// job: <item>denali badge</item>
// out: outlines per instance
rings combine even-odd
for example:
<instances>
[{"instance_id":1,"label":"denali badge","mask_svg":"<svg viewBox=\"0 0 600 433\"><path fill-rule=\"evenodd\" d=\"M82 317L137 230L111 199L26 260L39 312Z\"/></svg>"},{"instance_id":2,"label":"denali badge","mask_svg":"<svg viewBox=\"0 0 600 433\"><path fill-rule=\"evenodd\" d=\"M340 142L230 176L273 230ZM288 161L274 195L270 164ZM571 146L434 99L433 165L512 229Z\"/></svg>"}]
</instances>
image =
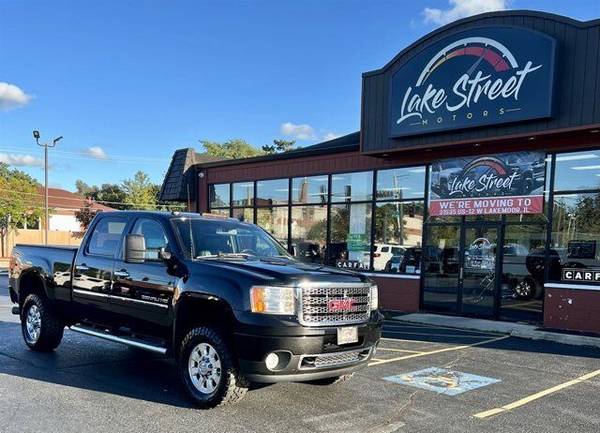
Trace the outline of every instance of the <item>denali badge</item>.
<instances>
[{"instance_id":1,"label":"denali badge","mask_svg":"<svg viewBox=\"0 0 600 433\"><path fill-rule=\"evenodd\" d=\"M351 299L337 299L335 300L329 300L327 305L327 309L329 313L341 312L354 311L354 301Z\"/></svg>"}]
</instances>

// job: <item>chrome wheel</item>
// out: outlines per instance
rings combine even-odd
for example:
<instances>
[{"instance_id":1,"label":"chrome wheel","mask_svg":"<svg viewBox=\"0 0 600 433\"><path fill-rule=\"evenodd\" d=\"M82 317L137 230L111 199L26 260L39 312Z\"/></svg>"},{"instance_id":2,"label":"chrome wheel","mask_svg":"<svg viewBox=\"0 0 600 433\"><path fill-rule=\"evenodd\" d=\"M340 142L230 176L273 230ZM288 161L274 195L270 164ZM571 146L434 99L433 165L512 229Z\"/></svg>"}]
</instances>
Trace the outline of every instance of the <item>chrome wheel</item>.
<instances>
[{"instance_id":1,"label":"chrome wheel","mask_svg":"<svg viewBox=\"0 0 600 433\"><path fill-rule=\"evenodd\" d=\"M30 306L27 312L25 324L26 335L27 341L33 344L37 342L40 336L42 323L41 314L39 309L37 305L34 304Z\"/></svg>"},{"instance_id":2,"label":"chrome wheel","mask_svg":"<svg viewBox=\"0 0 600 433\"><path fill-rule=\"evenodd\" d=\"M530 282L529 282L525 280L517 284L514 290L518 298L528 298L532 296L533 288Z\"/></svg>"},{"instance_id":3,"label":"chrome wheel","mask_svg":"<svg viewBox=\"0 0 600 433\"><path fill-rule=\"evenodd\" d=\"M204 394L212 394L218 387L222 377L222 373L221 358L213 346L207 343L200 343L193 348L190 354L188 364L188 372L193 385L199 391Z\"/></svg>"}]
</instances>

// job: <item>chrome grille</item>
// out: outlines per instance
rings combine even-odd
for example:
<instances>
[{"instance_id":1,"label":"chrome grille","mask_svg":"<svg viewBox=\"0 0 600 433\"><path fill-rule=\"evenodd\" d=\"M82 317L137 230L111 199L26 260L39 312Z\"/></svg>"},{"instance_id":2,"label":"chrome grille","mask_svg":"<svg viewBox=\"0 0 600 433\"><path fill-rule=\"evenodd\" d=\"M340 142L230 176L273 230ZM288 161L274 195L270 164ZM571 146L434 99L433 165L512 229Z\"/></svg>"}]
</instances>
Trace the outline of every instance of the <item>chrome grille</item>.
<instances>
[{"instance_id":1,"label":"chrome grille","mask_svg":"<svg viewBox=\"0 0 600 433\"><path fill-rule=\"evenodd\" d=\"M365 360L369 357L372 348L358 349L358 350L312 355L303 355L300 361L300 369L317 369L326 368L356 363Z\"/></svg>"},{"instance_id":2,"label":"chrome grille","mask_svg":"<svg viewBox=\"0 0 600 433\"><path fill-rule=\"evenodd\" d=\"M370 311L370 284L344 284L335 285L331 285L320 285L301 287L299 301L299 319L301 324L308 326L340 325L365 322L369 319ZM329 307L330 301L352 301L352 308L346 311L333 312L329 311Z\"/></svg>"}]
</instances>

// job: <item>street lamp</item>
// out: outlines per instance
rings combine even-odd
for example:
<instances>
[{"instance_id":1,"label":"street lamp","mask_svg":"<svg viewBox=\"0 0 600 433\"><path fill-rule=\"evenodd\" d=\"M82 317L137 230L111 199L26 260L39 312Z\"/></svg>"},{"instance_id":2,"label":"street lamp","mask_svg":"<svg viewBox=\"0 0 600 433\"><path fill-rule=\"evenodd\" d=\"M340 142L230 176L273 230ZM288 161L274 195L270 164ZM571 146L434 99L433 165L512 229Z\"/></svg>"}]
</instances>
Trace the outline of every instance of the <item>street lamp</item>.
<instances>
[{"instance_id":1,"label":"street lamp","mask_svg":"<svg viewBox=\"0 0 600 433\"><path fill-rule=\"evenodd\" d=\"M39 146L44 147L44 160L45 182L45 231L44 242L47 246L48 242L49 214L48 209L48 148L52 148L56 146L57 142L64 137L60 136L56 138L50 143L43 144L39 142L40 136L39 131L35 130L33 132L33 136Z\"/></svg>"}]
</instances>

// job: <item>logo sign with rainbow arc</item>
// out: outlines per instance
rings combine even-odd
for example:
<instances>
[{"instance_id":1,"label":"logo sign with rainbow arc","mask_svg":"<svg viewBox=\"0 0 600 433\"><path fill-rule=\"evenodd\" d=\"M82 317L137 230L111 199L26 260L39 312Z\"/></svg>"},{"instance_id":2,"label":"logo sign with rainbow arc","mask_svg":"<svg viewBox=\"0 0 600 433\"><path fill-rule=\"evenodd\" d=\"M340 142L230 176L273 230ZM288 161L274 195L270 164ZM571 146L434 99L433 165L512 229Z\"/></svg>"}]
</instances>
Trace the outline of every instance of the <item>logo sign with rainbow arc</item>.
<instances>
[{"instance_id":1,"label":"logo sign with rainbow arc","mask_svg":"<svg viewBox=\"0 0 600 433\"><path fill-rule=\"evenodd\" d=\"M553 85L555 41L548 36L531 30L511 27L482 27L461 32L431 44L412 58L395 72L391 80L390 111L390 135L394 137L550 117L552 113L552 89Z\"/></svg>"}]
</instances>

